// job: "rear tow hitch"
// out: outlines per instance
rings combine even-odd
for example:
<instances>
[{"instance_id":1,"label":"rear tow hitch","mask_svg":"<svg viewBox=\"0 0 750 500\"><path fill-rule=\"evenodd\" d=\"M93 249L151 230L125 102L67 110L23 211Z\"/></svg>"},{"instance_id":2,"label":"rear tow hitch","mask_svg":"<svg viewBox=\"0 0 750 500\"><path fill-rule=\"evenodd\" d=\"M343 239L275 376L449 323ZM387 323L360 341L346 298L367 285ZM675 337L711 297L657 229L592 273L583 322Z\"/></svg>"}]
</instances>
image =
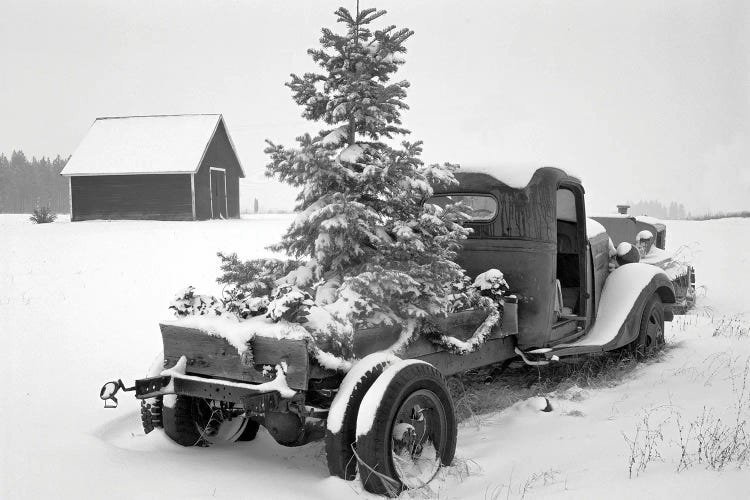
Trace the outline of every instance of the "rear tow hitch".
<instances>
[{"instance_id":1,"label":"rear tow hitch","mask_svg":"<svg viewBox=\"0 0 750 500\"><path fill-rule=\"evenodd\" d=\"M104 384L100 391L100 397L104 402L104 408L117 408L118 402L116 395L119 390L122 390L126 392L136 390L135 384L133 387L127 388L120 378L116 381L111 381Z\"/></svg>"}]
</instances>

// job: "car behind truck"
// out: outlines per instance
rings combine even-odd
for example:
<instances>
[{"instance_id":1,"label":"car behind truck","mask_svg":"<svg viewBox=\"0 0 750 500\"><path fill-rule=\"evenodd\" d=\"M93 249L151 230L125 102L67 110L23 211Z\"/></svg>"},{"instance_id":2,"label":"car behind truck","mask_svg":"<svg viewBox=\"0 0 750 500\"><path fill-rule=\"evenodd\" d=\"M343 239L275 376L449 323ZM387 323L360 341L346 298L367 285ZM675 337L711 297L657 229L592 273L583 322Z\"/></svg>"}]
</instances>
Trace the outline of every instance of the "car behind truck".
<instances>
[{"instance_id":1,"label":"car behind truck","mask_svg":"<svg viewBox=\"0 0 750 500\"><path fill-rule=\"evenodd\" d=\"M389 495L425 484L433 478L440 466L452 463L456 442L456 419L445 377L474 368L519 358L532 365L547 364L568 357L626 349L642 357L664 344L664 322L672 319L671 305L675 303L674 285L659 267L639 263L626 265L609 272L610 240L602 226L586 218L583 187L578 179L557 168L545 167L509 177L503 169L474 169L456 174L459 184L454 190L436 193L428 202L439 206L459 202L471 208L466 225L474 230L457 259L472 278L490 269L501 269L511 291L487 339L475 350L449 349L421 334L402 351L392 352L405 326L376 326L354 332L352 361L348 371L328 369L311 353L326 346L312 346L305 336L251 334L248 342L238 344L236 331L223 330L195 318L161 323L164 353L150 375L127 388L121 381L105 383L100 395L109 407L119 389L133 391L142 402L143 425L146 432L161 426L170 438L184 446L252 440L262 425L280 445L297 446L323 438L331 474L351 481L358 474L366 490ZM457 345L468 340L491 319L485 310L469 310L434 319L431 325Z\"/></svg>"},{"instance_id":2,"label":"car behind truck","mask_svg":"<svg viewBox=\"0 0 750 500\"><path fill-rule=\"evenodd\" d=\"M628 205L618 205L618 209L622 210L621 213L590 217L604 226L615 247L623 242L638 244L640 235L650 236L642 249L643 255L640 262L657 266L663 269L672 282L675 291L676 301L671 307L672 313L683 314L695 306L696 298L695 271L693 266L680 257L680 248L675 252L666 251L667 228L664 222L653 217L645 216L632 216L627 213Z\"/></svg>"}]
</instances>

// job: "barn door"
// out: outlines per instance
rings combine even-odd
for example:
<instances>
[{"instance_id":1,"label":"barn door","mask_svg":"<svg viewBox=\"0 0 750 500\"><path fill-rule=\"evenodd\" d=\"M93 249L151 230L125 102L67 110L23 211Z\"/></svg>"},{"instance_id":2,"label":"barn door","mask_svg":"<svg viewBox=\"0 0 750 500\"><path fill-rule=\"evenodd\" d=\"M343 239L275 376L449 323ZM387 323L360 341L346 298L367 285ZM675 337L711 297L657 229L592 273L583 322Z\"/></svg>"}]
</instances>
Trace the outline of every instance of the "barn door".
<instances>
[{"instance_id":1,"label":"barn door","mask_svg":"<svg viewBox=\"0 0 750 500\"><path fill-rule=\"evenodd\" d=\"M211 217L215 219L223 218L227 218L227 205L226 182L226 170L213 167L211 167L210 172L211 206Z\"/></svg>"}]
</instances>

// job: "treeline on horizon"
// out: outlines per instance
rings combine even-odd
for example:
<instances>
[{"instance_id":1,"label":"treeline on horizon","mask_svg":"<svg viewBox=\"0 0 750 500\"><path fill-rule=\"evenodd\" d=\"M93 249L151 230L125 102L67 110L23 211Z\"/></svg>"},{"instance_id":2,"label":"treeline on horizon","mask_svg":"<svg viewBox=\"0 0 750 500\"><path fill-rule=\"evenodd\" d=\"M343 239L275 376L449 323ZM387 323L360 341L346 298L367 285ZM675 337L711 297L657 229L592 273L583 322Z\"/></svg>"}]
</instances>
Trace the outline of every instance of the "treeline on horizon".
<instances>
[{"instance_id":1,"label":"treeline on horizon","mask_svg":"<svg viewBox=\"0 0 750 500\"><path fill-rule=\"evenodd\" d=\"M37 208L48 206L54 213L69 213L69 195L68 180L59 174L69 159L58 156L53 159L46 157L28 159L22 151L13 151L9 158L0 152L0 213L31 213Z\"/></svg>"},{"instance_id":2,"label":"treeline on horizon","mask_svg":"<svg viewBox=\"0 0 750 500\"><path fill-rule=\"evenodd\" d=\"M695 221L703 221L719 219L730 218L750 218L750 211L737 211L735 212L722 212L710 213L702 215L696 216L689 216L688 219Z\"/></svg>"},{"instance_id":3,"label":"treeline on horizon","mask_svg":"<svg viewBox=\"0 0 750 500\"><path fill-rule=\"evenodd\" d=\"M686 211L683 205L672 202L667 206L655 200L650 201L630 202L629 213L633 215L646 215L662 219L671 220L678 220L683 219L700 221L727 218L746 218L750 217L750 211L716 212L710 212L703 214L694 215Z\"/></svg>"},{"instance_id":4,"label":"treeline on horizon","mask_svg":"<svg viewBox=\"0 0 750 500\"><path fill-rule=\"evenodd\" d=\"M630 206L629 213L633 215L646 215L657 218L662 219L676 220L689 218L690 214L686 211L684 205L673 202L666 205L656 200L648 200L650 201L628 202Z\"/></svg>"}]
</instances>

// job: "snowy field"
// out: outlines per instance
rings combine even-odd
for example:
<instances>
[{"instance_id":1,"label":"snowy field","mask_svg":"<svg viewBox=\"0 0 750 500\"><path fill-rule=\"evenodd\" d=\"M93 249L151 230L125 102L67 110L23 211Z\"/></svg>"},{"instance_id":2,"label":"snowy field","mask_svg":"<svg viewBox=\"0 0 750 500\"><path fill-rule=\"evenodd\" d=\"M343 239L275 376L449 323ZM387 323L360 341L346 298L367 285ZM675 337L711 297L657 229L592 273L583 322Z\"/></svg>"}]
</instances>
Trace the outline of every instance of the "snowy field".
<instances>
[{"instance_id":1,"label":"snowy field","mask_svg":"<svg viewBox=\"0 0 750 500\"><path fill-rule=\"evenodd\" d=\"M97 394L103 382L120 377L128 384L143 375L161 348L158 320L169 317L167 306L175 291L191 284L203 292L219 293L217 251L235 251L245 258L267 254L263 247L277 239L292 216L262 216L233 221L179 222L91 222L32 225L25 216L0 215L0 329L3 342L0 385L1 396L0 493L1 498L267 498L280 499L368 497L358 484L328 477L323 446L318 442L299 448L278 447L262 428L256 441L223 447L181 448L158 431L146 436L141 431L137 400L122 393L118 410L104 410ZM729 219L703 222L669 222L667 247L690 246L699 286L699 309L667 326L669 348L660 361L644 364L614 387L574 389L550 396L553 412L539 412L533 399L460 426L456 466L444 470L430 488L409 494L416 498L466 499L543 498L750 498L750 467L739 471L733 462L717 472L698 462L678 472L681 454L678 423L686 430L703 414L729 425L750 416L750 303L747 292L750 281L750 262L745 248L750 230L750 219ZM636 472L645 459L633 454L624 436L634 440L638 429L637 449L654 450L645 471ZM691 438L687 448L689 461L697 440ZM630 456L636 457L631 480L628 472Z\"/></svg>"}]
</instances>

